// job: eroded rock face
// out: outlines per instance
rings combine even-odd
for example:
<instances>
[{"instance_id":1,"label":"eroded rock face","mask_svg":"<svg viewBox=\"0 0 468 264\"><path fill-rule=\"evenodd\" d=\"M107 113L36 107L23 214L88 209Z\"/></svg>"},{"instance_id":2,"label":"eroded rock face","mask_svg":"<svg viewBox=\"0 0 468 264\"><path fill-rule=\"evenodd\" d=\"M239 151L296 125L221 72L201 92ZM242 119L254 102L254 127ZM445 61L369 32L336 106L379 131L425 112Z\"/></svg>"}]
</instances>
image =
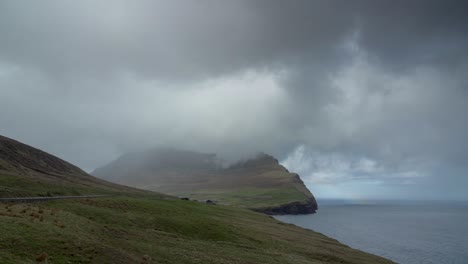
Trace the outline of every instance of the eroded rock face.
<instances>
[{"instance_id":1,"label":"eroded rock face","mask_svg":"<svg viewBox=\"0 0 468 264\"><path fill-rule=\"evenodd\" d=\"M307 214L311 214L315 213L318 208L317 202L314 197L312 197L305 201L297 201L285 204L279 206L260 208L252 208L252 210L263 213L271 215L286 215L290 214L292 215Z\"/></svg>"}]
</instances>

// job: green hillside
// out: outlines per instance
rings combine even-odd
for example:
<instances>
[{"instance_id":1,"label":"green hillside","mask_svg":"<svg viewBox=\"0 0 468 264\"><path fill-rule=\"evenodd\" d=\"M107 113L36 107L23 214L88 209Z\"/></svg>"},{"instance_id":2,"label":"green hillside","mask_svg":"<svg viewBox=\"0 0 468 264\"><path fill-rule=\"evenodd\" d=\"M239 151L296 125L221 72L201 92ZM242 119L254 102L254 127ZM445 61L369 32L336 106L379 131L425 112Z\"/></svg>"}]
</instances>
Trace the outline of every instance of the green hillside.
<instances>
[{"instance_id":1,"label":"green hillside","mask_svg":"<svg viewBox=\"0 0 468 264\"><path fill-rule=\"evenodd\" d=\"M61 173L60 168L77 168L62 160L18 142L0 137L0 157L2 165L0 172L0 196L5 197L16 196L102 194L112 195L104 198L48 201L40 203L0 203L0 263L94 263L98 264L157 263L243 263L392 263L385 259L350 248L335 240L315 232L280 222L267 215L232 206L212 205L191 201L184 201L170 196L133 189L99 180L81 171L64 169ZM21 158L26 154L27 163L22 164Z\"/></svg>"},{"instance_id":2,"label":"green hillside","mask_svg":"<svg viewBox=\"0 0 468 264\"><path fill-rule=\"evenodd\" d=\"M29 204L0 204L0 263L36 263L35 259L46 253L49 263L214 263L379 263L391 263L386 260L348 247L332 239L318 233L280 222L266 215L239 208L164 198L158 195L144 194L134 195L129 194L105 198L57 201Z\"/></svg>"},{"instance_id":3,"label":"green hillside","mask_svg":"<svg viewBox=\"0 0 468 264\"><path fill-rule=\"evenodd\" d=\"M317 208L316 200L297 174L291 173L281 166L275 158L269 155L261 154L254 158L224 167L215 155L186 151L163 149L126 154L115 161L93 172L93 175L122 184L178 196L188 197L199 200L213 200L222 204L254 209L260 211L273 214L291 214L314 213Z\"/></svg>"}]
</instances>

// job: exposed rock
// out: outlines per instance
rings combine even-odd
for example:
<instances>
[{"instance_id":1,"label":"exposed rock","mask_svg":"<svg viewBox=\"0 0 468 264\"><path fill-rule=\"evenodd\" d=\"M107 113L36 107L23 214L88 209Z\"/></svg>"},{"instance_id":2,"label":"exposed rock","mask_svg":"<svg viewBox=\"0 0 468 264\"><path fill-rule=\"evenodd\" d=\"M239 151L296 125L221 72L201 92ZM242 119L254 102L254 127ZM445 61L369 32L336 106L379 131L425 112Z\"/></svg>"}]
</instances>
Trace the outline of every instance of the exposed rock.
<instances>
[{"instance_id":1,"label":"exposed rock","mask_svg":"<svg viewBox=\"0 0 468 264\"><path fill-rule=\"evenodd\" d=\"M205 203L207 204L216 205L216 202L211 200L206 200Z\"/></svg>"},{"instance_id":2,"label":"exposed rock","mask_svg":"<svg viewBox=\"0 0 468 264\"><path fill-rule=\"evenodd\" d=\"M318 208L317 202L313 196L305 201L296 201L289 203L277 206L258 208L251 208L252 210L263 213L271 215L285 215L289 214L293 215L306 214L311 214L315 213Z\"/></svg>"}]
</instances>

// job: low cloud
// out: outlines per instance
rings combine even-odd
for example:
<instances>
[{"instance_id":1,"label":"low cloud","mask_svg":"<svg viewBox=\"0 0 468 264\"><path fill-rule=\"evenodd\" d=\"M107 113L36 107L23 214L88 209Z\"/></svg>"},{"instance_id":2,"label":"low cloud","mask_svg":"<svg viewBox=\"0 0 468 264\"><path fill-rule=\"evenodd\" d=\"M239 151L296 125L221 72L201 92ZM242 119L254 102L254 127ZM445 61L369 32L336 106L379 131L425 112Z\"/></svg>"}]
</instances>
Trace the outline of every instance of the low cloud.
<instances>
[{"instance_id":1,"label":"low cloud","mask_svg":"<svg viewBox=\"0 0 468 264\"><path fill-rule=\"evenodd\" d=\"M417 166L410 166L415 164L405 164L405 166L387 168L381 162L364 157L348 156L338 153L320 153L309 150L303 145L299 146L280 163L290 170L299 173L304 180L313 186L322 185L334 185L340 183L352 181L359 181L376 184L384 184L388 183L395 184L408 184L413 183L413 179L424 177L427 175L420 171L421 167Z\"/></svg>"},{"instance_id":2,"label":"low cloud","mask_svg":"<svg viewBox=\"0 0 468 264\"><path fill-rule=\"evenodd\" d=\"M66 159L90 171L129 151L154 147L170 147L217 153L227 160L234 160L262 151L275 155L314 184L329 185L340 181L387 184L422 182L440 183L426 188L457 189L443 180L465 183L467 170L468 144L465 139L468 92L467 64L468 44L466 6L465 1L355 1L351 2L331 1L203 1L61 1L49 0L31 3L5 0L0 6L0 133L36 146ZM305 157L295 161L298 146L302 146Z\"/></svg>"}]
</instances>

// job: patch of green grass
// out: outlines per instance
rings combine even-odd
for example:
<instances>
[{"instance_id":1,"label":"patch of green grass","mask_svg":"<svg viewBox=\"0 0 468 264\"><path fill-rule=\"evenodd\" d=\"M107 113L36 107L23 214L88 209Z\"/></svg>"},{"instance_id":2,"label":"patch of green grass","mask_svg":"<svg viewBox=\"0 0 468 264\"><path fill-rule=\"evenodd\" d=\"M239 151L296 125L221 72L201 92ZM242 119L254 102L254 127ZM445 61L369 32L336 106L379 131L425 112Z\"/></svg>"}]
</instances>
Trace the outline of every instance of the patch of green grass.
<instances>
[{"instance_id":1,"label":"patch of green grass","mask_svg":"<svg viewBox=\"0 0 468 264\"><path fill-rule=\"evenodd\" d=\"M0 263L35 263L36 257L43 253L47 253L49 263L286 263L391 263L383 259L345 246L336 241L318 233L280 222L268 216L239 208L217 205L208 205L191 201L169 200L149 195L127 196L80 200L67 200L30 204L0 205Z\"/></svg>"},{"instance_id":2,"label":"patch of green grass","mask_svg":"<svg viewBox=\"0 0 468 264\"><path fill-rule=\"evenodd\" d=\"M71 184L66 182L60 183L50 183L38 180L28 176L13 175L4 173L0 173L0 197L14 197L37 196L51 196L74 195L97 194L95 193L106 194L113 192L102 188L86 186L81 186L77 184Z\"/></svg>"}]
</instances>

